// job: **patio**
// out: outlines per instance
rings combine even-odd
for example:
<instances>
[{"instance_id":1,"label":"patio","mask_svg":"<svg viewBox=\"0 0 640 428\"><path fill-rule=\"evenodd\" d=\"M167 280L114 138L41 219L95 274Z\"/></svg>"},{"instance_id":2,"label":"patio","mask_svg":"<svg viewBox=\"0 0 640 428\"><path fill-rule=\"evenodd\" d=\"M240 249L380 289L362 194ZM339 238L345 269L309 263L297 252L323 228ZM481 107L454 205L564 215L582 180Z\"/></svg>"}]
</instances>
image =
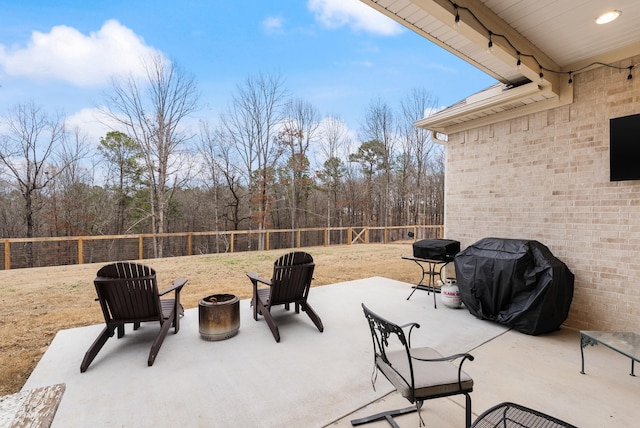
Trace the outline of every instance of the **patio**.
<instances>
[{"instance_id":1,"label":"patio","mask_svg":"<svg viewBox=\"0 0 640 428\"><path fill-rule=\"evenodd\" d=\"M124 339L110 339L86 372L81 374L79 368L84 353L103 327L99 325L60 331L24 386L23 390L59 383L66 383L66 390L54 421L53 427L148 426L266 427L285 426L308 427L349 427L351 419L391 408L406 407L408 403L394 392L382 375L378 375L375 392L371 385L372 361L371 338L359 303L364 303L379 314L399 323L415 321L422 325L413 335L414 346L428 345L439 349L443 354L468 351L476 357L475 361L465 363L465 370L474 378L475 388L472 394L474 418L498 402L511 401L542 411L581 427L634 426L640 418L637 403L639 380L629 375L630 360L601 346L585 348L585 375L580 374L579 331L566 328L545 336L527 336L492 323L475 319L465 309L453 310L440 305L434 310L432 297L418 291L408 302L409 284L378 277L313 288L309 301L323 320L325 331L319 334L307 316L274 309L282 336L281 343L276 343L263 319L256 323L252 318L248 300L241 301L241 327L237 336L220 342L206 342L199 337L197 309L187 309L178 335L168 334L153 367L147 367L146 360L157 327L148 324L133 334L129 329ZM459 427L464 425L463 401L457 397L427 401L421 413L429 427ZM411 414L396 419L401 427L418 427L418 416ZM388 424L379 422L367 426L382 427Z\"/></svg>"}]
</instances>

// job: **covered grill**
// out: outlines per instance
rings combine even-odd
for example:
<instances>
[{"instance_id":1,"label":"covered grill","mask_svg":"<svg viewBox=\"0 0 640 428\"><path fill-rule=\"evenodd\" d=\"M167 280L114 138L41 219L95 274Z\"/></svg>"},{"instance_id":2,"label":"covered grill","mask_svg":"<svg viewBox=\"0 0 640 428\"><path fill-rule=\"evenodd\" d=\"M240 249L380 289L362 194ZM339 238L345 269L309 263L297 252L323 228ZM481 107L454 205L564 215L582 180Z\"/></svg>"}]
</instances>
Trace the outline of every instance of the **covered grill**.
<instances>
[{"instance_id":1,"label":"covered grill","mask_svg":"<svg viewBox=\"0 0 640 428\"><path fill-rule=\"evenodd\" d=\"M565 264L554 256L546 246L537 241L493 238L485 238L473 244L456 255L455 262L456 276L461 299L469 311L478 318L492 320L513 328L523 333L535 335L549 332L558 329L567 318L573 295L574 283L574 276Z\"/></svg>"}]
</instances>

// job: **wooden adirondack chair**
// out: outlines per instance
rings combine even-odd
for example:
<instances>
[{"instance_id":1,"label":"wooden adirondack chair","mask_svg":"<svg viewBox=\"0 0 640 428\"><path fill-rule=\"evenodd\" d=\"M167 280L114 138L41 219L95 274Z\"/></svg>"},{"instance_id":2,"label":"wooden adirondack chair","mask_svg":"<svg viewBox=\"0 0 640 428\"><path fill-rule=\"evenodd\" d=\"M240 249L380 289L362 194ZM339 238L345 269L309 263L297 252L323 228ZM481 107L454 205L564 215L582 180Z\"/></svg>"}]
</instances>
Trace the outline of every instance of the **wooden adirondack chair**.
<instances>
[{"instance_id":1,"label":"wooden adirondack chair","mask_svg":"<svg viewBox=\"0 0 640 428\"><path fill-rule=\"evenodd\" d=\"M263 315L276 341L280 341L279 329L270 311L272 306L283 305L288 310L291 303L295 304L295 312L299 313L300 308L308 315L320 332L324 329L320 318L307 302L315 265L310 254L303 252L291 252L280 257L274 264L273 278L269 281L261 278L255 273L246 273L253 285L253 295L252 302L254 319L258 321L258 314ZM258 283L267 284L269 288L258 288Z\"/></svg>"},{"instance_id":2,"label":"wooden adirondack chair","mask_svg":"<svg viewBox=\"0 0 640 428\"><path fill-rule=\"evenodd\" d=\"M105 328L87 351L81 365L81 372L85 372L90 364L109 338L113 336L117 328L119 338L124 337L124 325L128 323L134 323L134 330L138 329L141 322L159 322L160 330L153 343L148 360L148 366L152 366L165 337L170 327L174 325L174 332L178 334L180 317L183 312L180 302L180 292L188 279L178 279L173 282L172 286L162 292L158 292L155 270L142 264L126 262L119 262L104 266L98 272L94 283L106 324ZM174 299L161 299L159 297L174 291Z\"/></svg>"}]
</instances>

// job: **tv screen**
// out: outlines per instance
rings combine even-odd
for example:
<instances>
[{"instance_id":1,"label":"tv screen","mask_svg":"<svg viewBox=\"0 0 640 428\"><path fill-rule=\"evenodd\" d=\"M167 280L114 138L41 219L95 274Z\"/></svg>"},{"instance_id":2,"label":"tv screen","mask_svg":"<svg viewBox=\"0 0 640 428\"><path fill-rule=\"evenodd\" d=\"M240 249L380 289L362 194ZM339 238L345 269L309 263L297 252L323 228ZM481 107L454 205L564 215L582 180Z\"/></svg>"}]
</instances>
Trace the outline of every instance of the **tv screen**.
<instances>
[{"instance_id":1,"label":"tv screen","mask_svg":"<svg viewBox=\"0 0 640 428\"><path fill-rule=\"evenodd\" d=\"M640 114L610 119L610 181L636 180L640 180Z\"/></svg>"}]
</instances>

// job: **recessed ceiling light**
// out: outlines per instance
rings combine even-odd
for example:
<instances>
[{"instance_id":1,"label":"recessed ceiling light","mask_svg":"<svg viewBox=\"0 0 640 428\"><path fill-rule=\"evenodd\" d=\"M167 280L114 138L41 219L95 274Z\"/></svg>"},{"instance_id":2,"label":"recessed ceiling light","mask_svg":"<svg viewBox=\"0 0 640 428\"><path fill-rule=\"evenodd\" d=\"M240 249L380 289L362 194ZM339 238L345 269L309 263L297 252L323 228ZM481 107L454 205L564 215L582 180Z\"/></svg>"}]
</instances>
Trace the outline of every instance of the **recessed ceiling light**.
<instances>
[{"instance_id":1,"label":"recessed ceiling light","mask_svg":"<svg viewBox=\"0 0 640 428\"><path fill-rule=\"evenodd\" d=\"M597 18L595 22L598 24L604 24L612 22L620 16L621 12L620 10L612 10L607 12L606 12L601 15Z\"/></svg>"}]
</instances>

